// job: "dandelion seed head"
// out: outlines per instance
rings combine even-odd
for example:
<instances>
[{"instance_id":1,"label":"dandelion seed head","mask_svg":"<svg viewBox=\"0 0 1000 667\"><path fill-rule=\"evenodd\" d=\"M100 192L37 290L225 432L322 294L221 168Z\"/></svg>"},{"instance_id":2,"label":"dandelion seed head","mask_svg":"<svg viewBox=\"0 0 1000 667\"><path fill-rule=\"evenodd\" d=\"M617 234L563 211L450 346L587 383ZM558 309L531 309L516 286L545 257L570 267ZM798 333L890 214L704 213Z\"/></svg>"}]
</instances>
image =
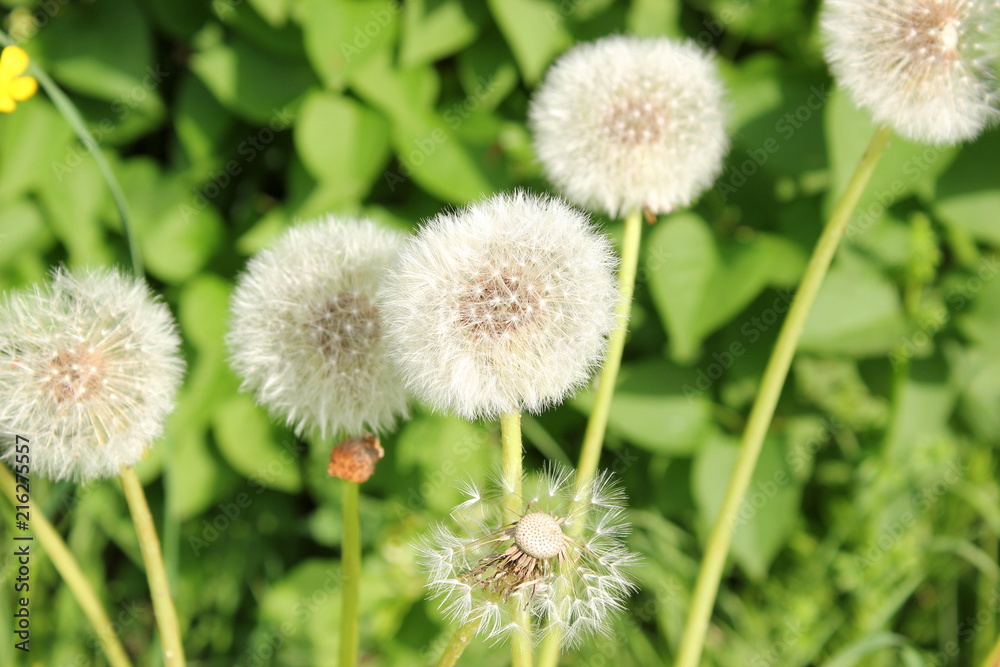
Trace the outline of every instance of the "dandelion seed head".
<instances>
[{"instance_id":1,"label":"dandelion seed head","mask_svg":"<svg viewBox=\"0 0 1000 667\"><path fill-rule=\"evenodd\" d=\"M652 39L616 36L572 48L553 65L532 101L529 114L536 152L547 176L572 202L616 216L638 207L662 214L693 202L718 176L729 144L724 125L723 88L711 57L694 45L661 38Z\"/></svg>"},{"instance_id":2,"label":"dandelion seed head","mask_svg":"<svg viewBox=\"0 0 1000 667\"><path fill-rule=\"evenodd\" d=\"M118 475L121 467L137 464L162 433L165 421L172 409L184 366L179 353L180 342L170 310L154 298L146 283L109 269L75 273L60 269L53 274L52 283L8 295L0 306L0 381L0 442L5 460L12 460L18 434L29 439L32 472L51 479L84 482Z\"/></svg>"},{"instance_id":3,"label":"dandelion seed head","mask_svg":"<svg viewBox=\"0 0 1000 667\"><path fill-rule=\"evenodd\" d=\"M537 639L552 627L561 628L565 645L575 645L591 634L608 632L611 613L624 607L623 600L636 588L628 571L637 558L621 543L628 530L624 514L624 495L616 495L620 502L609 507L575 499L573 475L552 469L524 480L524 492L539 499L531 502L524 513L511 522L501 488L493 488L483 493L483 505L489 507L489 518L472 531L460 520L463 509L461 505L452 513L458 530L438 526L421 547L421 561L428 576L427 588L431 597L440 599L442 609L457 625L480 618L479 632L493 641L509 638L513 632L523 632L514 612L524 608L532 617ZM608 473L602 473L591 486L616 487ZM571 536L566 527L568 517L575 517L578 526ZM559 485L552 494L548 492L554 484Z\"/></svg>"},{"instance_id":4,"label":"dandelion seed head","mask_svg":"<svg viewBox=\"0 0 1000 667\"><path fill-rule=\"evenodd\" d=\"M233 367L242 378L242 390L253 392L257 400L301 434L311 430L323 436L340 431L357 435L367 430L384 433L406 412L407 395L385 355L375 298L377 283L387 265L394 260L405 235L369 220L331 216L292 227L270 248L257 253L239 279L231 303L231 331L227 339Z\"/></svg>"},{"instance_id":5,"label":"dandelion seed head","mask_svg":"<svg viewBox=\"0 0 1000 667\"><path fill-rule=\"evenodd\" d=\"M606 238L594 230L586 216L557 199L516 192L510 195L499 195L456 212L438 215L407 242L379 290L379 312L392 358L412 392L436 409L471 419L492 418L504 412L539 411L562 400L571 391L583 384L603 357L608 336L614 324L617 295L613 279L614 256Z\"/></svg>"},{"instance_id":6,"label":"dandelion seed head","mask_svg":"<svg viewBox=\"0 0 1000 667\"><path fill-rule=\"evenodd\" d=\"M826 42L826 57L835 76L857 105L868 108L877 123L887 125L906 139L937 145L947 145L975 138L997 114L997 84L989 62L996 55L997 33L1000 28L1000 3L995 0L826 0L820 25Z\"/></svg>"}]
</instances>

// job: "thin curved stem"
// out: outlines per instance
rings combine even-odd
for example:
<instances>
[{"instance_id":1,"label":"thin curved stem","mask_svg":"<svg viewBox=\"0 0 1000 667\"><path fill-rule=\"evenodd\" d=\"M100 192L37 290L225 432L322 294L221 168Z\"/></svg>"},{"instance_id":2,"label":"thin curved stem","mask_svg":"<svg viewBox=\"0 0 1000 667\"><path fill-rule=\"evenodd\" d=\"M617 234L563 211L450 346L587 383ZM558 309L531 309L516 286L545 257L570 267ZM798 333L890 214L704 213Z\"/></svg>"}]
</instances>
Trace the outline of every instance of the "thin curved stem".
<instances>
[{"instance_id":1,"label":"thin curved stem","mask_svg":"<svg viewBox=\"0 0 1000 667\"><path fill-rule=\"evenodd\" d=\"M77 562L61 537L39 509L32 501L21 503L17 501L15 490L15 479L6 466L0 463L0 486L13 505L28 505L31 531L37 536L50 560L70 589L94 630L110 665L114 667L132 667L132 663L124 649L111 622L95 592L89 583Z\"/></svg>"},{"instance_id":2,"label":"thin curved stem","mask_svg":"<svg viewBox=\"0 0 1000 667\"><path fill-rule=\"evenodd\" d=\"M185 659L179 626L156 530L142 486L133 468L129 466L122 466L120 477L125 496L132 516L145 565L154 610L167 667L185 667Z\"/></svg>"},{"instance_id":3,"label":"thin curved stem","mask_svg":"<svg viewBox=\"0 0 1000 667\"><path fill-rule=\"evenodd\" d=\"M619 282L620 300L616 311L617 323L610 340L608 352L598 380L598 388L585 432L577 470L577 490L586 487L593 479L599 463L612 400L621 363L629 322L640 248L642 216L639 209L633 209L625 218L620 268L618 278Z\"/></svg>"},{"instance_id":4,"label":"thin curved stem","mask_svg":"<svg viewBox=\"0 0 1000 667\"><path fill-rule=\"evenodd\" d=\"M437 663L437 667L453 667L457 662L467 646L475 635L482 619L476 618L466 623L455 630L441 657Z\"/></svg>"},{"instance_id":5,"label":"thin curved stem","mask_svg":"<svg viewBox=\"0 0 1000 667\"><path fill-rule=\"evenodd\" d=\"M339 653L341 667L353 667L357 664L359 648L359 620L361 561L361 544L359 506L360 484L341 479L342 489L342 502L343 534L341 547L342 551L342 599Z\"/></svg>"},{"instance_id":6,"label":"thin curved stem","mask_svg":"<svg viewBox=\"0 0 1000 667\"><path fill-rule=\"evenodd\" d=\"M129 248L131 262L136 276L140 277L144 275L144 271L139 246L131 225L131 214L122 189L109 164L101 152L97 142L87 128L86 123L76 106L46 72L33 62L29 62L28 72L34 77L84 145L92 155L110 191L121 218L123 235ZM15 45L14 40L4 32L0 30L0 44L7 46Z\"/></svg>"},{"instance_id":7,"label":"thin curved stem","mask_svg":"<svg viewBox=\"0 0 1000 667\"><path fill-rule=\"evenodd\" d=\"M741 441L739 455L727 488L721 509L713 527L701 565L676 663L676 667L697 667L703 648L706 633L735 526L733 519L737 515L750 481L808 315L850 218L891 135L891 130L883 128L876 131L837 204L818 241L767 365Z\"/></svg>"},{"instance_id":8,"label":"thin curved stem","mask_svg":"<svg viewBox=\"0 0 1000 667\"><path fill-rule=\"evenodd\" d=\"M523 502L521 494L522 478L522 444L519 412L500 415L504 487L504 505L510 516L520 516L523 510ZM514 613L515 619L524 631L513 635L511 644L512 667L531 667L533 662L530 621L527 610L518 605Z\"/></svg>"}]
</instances>

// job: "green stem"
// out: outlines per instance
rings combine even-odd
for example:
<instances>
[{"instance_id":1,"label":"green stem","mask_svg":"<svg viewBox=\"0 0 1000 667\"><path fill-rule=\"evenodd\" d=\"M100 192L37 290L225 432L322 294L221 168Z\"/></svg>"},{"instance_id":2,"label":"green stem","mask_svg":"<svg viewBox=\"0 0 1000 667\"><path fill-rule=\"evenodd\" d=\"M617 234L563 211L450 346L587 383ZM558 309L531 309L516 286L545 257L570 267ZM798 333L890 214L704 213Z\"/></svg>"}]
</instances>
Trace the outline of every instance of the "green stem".
<instances>
[{"instance_id":1,"label":"green stem","mask_svg":"<svg viewBox=\"0 0 1000 667\"><path fill-rule=\"evenodd\" d=\"M179 626L156 530L142 486L133 468L129 466L122 466L120 477L125 496L132 516L145 565L154 610L167 667L184 667L185 659Z\"/></svg>"},{"instance_id":2,"label":"green stem","mask_svg":"<svg viewBox=\"0 0 1000 667\"><path fill-rule=\"evenodd\" d=\"M87 617L101 644L109 664L113 667L133 667L117 635L96 594L62 538L33 502L21 503L17 501L15 489L15 479L6 466L0 464L0 484L13 506L27 504L31 530L38 538L54 566L68 586Z\"/></svg>"},{"instance_id":3,"label":"green stem","mask_svg":"<svg viewBox=\"0 0 1000 667\"><path fill-rule=\"evenodd\" d=\"M598 467L612 400L619 371L626 338L639 256L642 218L640 209L634 209L626 216L619 279L620 298L616 312L617 323L610 340L608 352L598 380L598 388L585 433L576 474L577 489L582 489L592 481Z\"/></svg>"},{"instance_id":4,"label":"green stem","mask_svg":"<svg viewBox=\"0 0 1000 667\"><path fill-rule=\"evenodd\" d=\"M500 417L504 486L504 505L510 517L520 516L523 509L523 501L521 496L522 476L522 445L519 413L504 413ZM512 656L512 667L531 667L533 661L532 652L530 619L525 608L519 605L515 610L515 619L525 632L515 634L512 638L511 650Z\"/></svg>"},{"instance_id":5,"label":"green stem","mask_svg":"<svg viewBox=\"0 0 1000 667\"><path fill-rule=\"evenodd\" d=\"M357 664L359 648L359 614L361 567L361 544L359 506L360 484L342 479L342 501L343 535L341 547L342 551L342 599L339 654L341 667L353 667Z\"/></svg>"},{"instance_id":6,"label":"green stem","mask_svg":"<svg viewBox=\"0 0 1000 667\"><path fill-rule=\"evenodd\" d=\"M983 663L981 667L1000 667L1000 637L998 637L997 641L989 655Z\"/></svg>"},{"instance_id":7,"label":"green stem","mask_svg":"<svg viewBox=\"0 0 1000 667\"><path fill-rule=\"evenodd\" d=\"M616 385L628 329L641 242L642 216L640 209L634 209L627 214L624 225L624 234L621 251L621 263L618 276L620 297L616 312L617 323L612 333L606 358L598 379L597 391L585 432L576 474L576 490L582 490L592 482L597 471L603 444L613 396ZM560 654L561 634L556 628L549 628L539 651L539 667L556 667Z\"/></svg>"},{"instance_id":8,"label":"green stem","mask_svg":"<svg viewBox=\"0 0 1000 667\"><path fill-rule=\"evenodd\" d=\"M120 185L97 143L87 128L86 123L75 105L65 94L46 72L33 62L29 62L29 73L34 77L84 145L92 155L110 191L122 221L122 231L128 245L133 269L137 277L144 275L143 266L138 242L131 229L131 217L126 199ZM16 45L11 37L0 30L0 44L7 46Z\"/></svg>"},{"instance_id":9,"label":"green stem","mask_svg":"<svg viewBox=\"0 0 1000 667\"><path fill-rule=\"evenodd\" d=\"M475 635L482 619L476 618L468 622L456 629L437 664L437 667L453 667L457 662L467 646Z\"/></svg>"},{"instance_id":10,"label":"green stem","mask_svg":"<svg viewBox=\"0 0 1000 667\"><path fill-rule=\"evenodd\" d=\"M681 667L696 667L700 659L707 630L735 525L733 519L737 514L748 486L807 317L851 216L891 135L891 130L883 128L876 131L821 235L767 365L740 444L740 453L726 491L722 506L710 536L696 583L676 666Z\"/></svg>"}]
</instances>

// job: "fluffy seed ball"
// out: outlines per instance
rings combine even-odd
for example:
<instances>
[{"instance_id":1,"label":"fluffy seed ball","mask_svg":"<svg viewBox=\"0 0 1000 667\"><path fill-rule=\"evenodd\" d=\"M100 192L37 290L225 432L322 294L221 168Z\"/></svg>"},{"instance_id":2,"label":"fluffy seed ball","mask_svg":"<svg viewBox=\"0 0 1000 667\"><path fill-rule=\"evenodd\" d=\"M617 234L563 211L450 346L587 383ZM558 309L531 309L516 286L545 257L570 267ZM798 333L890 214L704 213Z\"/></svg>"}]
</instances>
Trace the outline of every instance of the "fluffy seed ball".
<instances>
[{"instance_id":1,"label":"fluffy seed ball","mask_svg":"<svg viewBox=\"0 0 1000 667\"><path fill-rule=\"evenodd\" d=\"M436 409L453 412L469 419L493 418L504 412L539 411L562 400L566 394L585 382L605 353L607 337L613 326L617 294L612 275L615 260L607 239L592 228L586 216L559 200L519 192L498 196L456 212L438 215L407 243L379 292L380 310L391 354L413 392Z\"/></svg>"},{"instance_id":2,"label":"fluffy seed ball","mask_svg":"<svg viewBox=\"0 0 1000 667\"><path fill-rule=\"evenodd\" d=\"M661 214L689 204L710 186L719 174L729 142L724 128L723 87L710 56L692 44L680 43L664 38L647 39L615 36L575 47L555 62L531 102L530 117L536 151L547 177L573 202L617 216L637 207Z\"/></svg>"},{"instance_id":3,"label":"fluffy seed ball","mask_svg":"<svg viewBox=\"0 0 1000 667\"><path fill-rule=\"evenodd\" d=\"M468 485L464 490L467 499L452 512L450 525L439 526L420 548L421 562L428 573L430 597L439 598L446 615L458 626L479 619L479 633L498 641L525 630L517 621L517 608L528 610L537 640L553 627L560 630L564 645L574 646L590 635L607 633L613 613L623 608L624 601L635 587L628 572L637 559L623 544L630 527L625 516L625 496L607 472L581 490L576 490L572 473L549 470L538 476L525 479L523 492L529 503L527 512L511 521L510 512L504 508L502 490L509 482L484 488Z\"/></svg>"},{"instance_id":4,"label":"fluffy seed ball","mask_svg":"<svg viewBox=\"0 0 1000 667\"><path fill-rule=\"evenodd\" d=\"M995 0L826 0L821 23L826 45L826 57L835 76L857 105L869 109L877 123L889 126L906 139L938 145L945 145L975 138L996 115L997 87L990 69L993 47L988 47L988 40L996 40L999 21L1000 3Z\"/></svg>"},{"instance_id":5,"label":"fluffy seed ball","mask_svg":"<svg viewBox=\"0 0 1000 667\"><path fill-rule=\"evenodd\" d=\"M29 440L31 472L50 479L84 481L118 475L121 466L136 464L162 432L165 420L172 409L184 367L173 317L165 305L155 300L145 282L111 271L73 273L57 269L50 284L8 296L0 306L0 442L5 460L13 462L18 434Z\"/></svg>"},{"instance_id":6,"label":"fluffy seed ball","mask_svg":"<svg viewBox=\"0 0 1000 667\"><path fill-rule=\"evenodd\" d=\"M322 437L340 432L356 436L364 431L385 432L406 412L407 394L385 355L375 301L376 285L387 265L394 260L406 235L368 220L332 217L291 227L272 248L257 253L239 279L231 301L231 331L228 337L232 365L243 380L242 389L253 392L257 400L301 434L311 430Z\"/></svg>"}]
</instances>

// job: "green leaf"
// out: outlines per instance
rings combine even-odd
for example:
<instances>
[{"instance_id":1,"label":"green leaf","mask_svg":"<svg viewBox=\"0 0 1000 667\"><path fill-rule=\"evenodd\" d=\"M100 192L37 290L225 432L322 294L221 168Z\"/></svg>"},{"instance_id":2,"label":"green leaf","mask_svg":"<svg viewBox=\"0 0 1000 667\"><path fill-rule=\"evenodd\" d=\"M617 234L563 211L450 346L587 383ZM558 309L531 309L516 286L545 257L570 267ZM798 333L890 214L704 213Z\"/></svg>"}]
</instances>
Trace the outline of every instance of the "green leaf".
<instances>
[{"instance_id":1,"label":"green leaf","mask_svg":"<svg viewBox=\"0 0 1000 667\"><path fill-rule=\"evenodd\" d=\"M210 190L204 185L191 188L181 176L164 177L160 175L156 164L141 158L130 162L120 176L121 185L132 206L133 222L147 268L150 273L167 282L179 283L192 277L203 267L222 238L222 221L206 195ZM225 185L222 180L215 179L210 183L219 190Z\"/></svg>"},{"instance_id":2,"label":"green leaf","mask_svg":"<svg viewBox=\"0 0 1000 667\"><path fill-rule=\"evenodd\" d=\"M376 0L302 0L300 25L304 33L306 50L312 65L327 87L333 90L342 90L346 84L349 74L371 57L389 50L395 42L402 5Z\"/></svg>"},{"instance_id":3,"label":"green leaf","mask_svg":"<svg viewBox=\"0 0 1000 667\"><path fill-rule=\"evenodd\" d=\"M249 0L249 4L271 25L275 27L280 27L284 25L290 13L293 4L292 0Z\"/></svg>"},{"instance_id":4,"label":"green leaf","mask_svg":"<svg viewBox=\"0 0 1000 667\"><path fill-rule=\"evenodd\" d=\"M704 221L693 213L679 213L657 224L647 243L645 267L648 272L652 295L670 336L671 351L675 361L686 362L693 358L704 338L744 309L768 285L792 286L804 269L805 260L801 248L777 236L761 235L746 242L731 242L719 247L711 230Z\"/></svg>"},{"instance_id":5,"label":"green leaf","mask_svg":"<svg viewBox=\"0 0 1000 667\"><path fill-rule=\"evenodd\" d=\"M0 266L5 266L12 263L22 254L34 251L43 251L52 245L53 239L48 231L36 206L25 200L19 200L0 206Z\"/></svg>"},{"instance_id":6,"label":"green leaf","mask_svg":"<svg viewBox=\"0 0 1000 667\"><path fill-rule=\"evenodd\" d=\"M762 581L776 556L788 540L798 520L798 507L802 489L795 477L777 440L769 438L765 441L744 500L735 516L725 518L735 527L732 544L732 556L751 578ZM706 530L713 525L721 510L724 495L738 456L739 448L731 439L719 435L712 438L697 454L692 472L692 485L701 527Z\"/></svg>"},{"instance_id":7,"label":"green leaf","mask_svg":"<svg viewBox=\"0 0 1000 667\"><path fill-rule=\"evenodd\" d=\"M398 123L393 126L392 143L401 164L398 170L386 172L386 182L391 191L411 177L424 189L438 198L459 204L471 202L493 191L493 187L479 168L479 164L443 120L431 113L420 117L414 116L412 122Z\"/></svg>"},{"instance_id":8,"label":"green leaf","mask_svg":"<svg viewBox=\"0 0 1000 667\"><path fill-rule=\"evenodd\" d=\"M985 134L972 144L964 147L956 160L938 181L937 195L934 200L934 209L945 223L965 231L978 240L1000 246L1000 187L995 170L997 156L1000 152L1000 129Z\"/></svg>"},{"instance_id":9,"label":"green leaf","mask_svg":"<svg viewBox=\"0 0 1000 667\"><path fill-rule=\"evenodd\" d=\"M639 36L654 37L666 36L671 37L679 37L683 34L679 27L679 19L681 7L681 0L633 0L627 12L626 21L629 33Z\"/></svg>"},{"instance_id":10,"label":"green leaf","mask_svg":"<svg viewBox=\"0 0 1000 667\"><path fill-rule=\"evenodd\" d=\"M3 149L0 153L0 201L7 201L15 198L44 182L53 180L59 182L82 162L94 159L84 147L73 142L73 131L63 117L44 99L35 98L19 104L18 113L4 114L0 118L0 141Z\"/></svg>"},{"instance_id":11,"label":"green leaf","mask_svg":"<svg viewBox=\"0 0 1000 667\"><path fill-rule=\"evenodd\" d=\"M468 100L475 100L479 109L492 110L511 94L517 86L519 79L517 68L501 37L495 31L488 31L458 55L459 70L458 74Z\"/></svg>"},{"instance_id":12,"label":"green leaf","mask_svg":"<svg viewBox=\"0 0 1000 667\"><path fill-rule=\"evenodd\" d=\"M164 464L170 466L168 481L170 485L169 495L173 500L170 507L172 520L182 521L198 515L205 511L217 497L220 489L218 467L210 452L204 428L199 427L181 426L169 434L170 449L164 452Z\"/></svg>"},{"instance_id":13,"label":"green leaf","mask_svg":"<svg viewBox=\"0 0 1000 667\"><path fill-rule=\"evenodd\" d=\"M412 122L414 117L431 110L438 95L440 84L438 75L432 67L427 66L404 69L396 69L388 52L381 52L357 67L350 77L350 86L361 98L396 122L401 124Z\"/></svg>"},{"instance_id":14,"label":"green leaf","mask_svg":"<svg viewBox=\"0 0 1000 667\"><path fill-rule=\"evenodd\" d=\"M284 129L287 125L287 114L295 103L310 87L319 84L308 65L295 59L281 58L266 53L238 37L234 37L229 44L216 44L192 55L190 66L223 105L253 123L269 124L272 131Z\"/></svg>"},{"instance_id":15,"label":"green leaf","mask_svg":"<svg viewBox=\"0 0 1000 667\"><path fill-rule=\"evenodd\" d=\"M455 418L436 415L428 415L411 420L402 430L398 438L394 453L396 464L404 472L420 468L420 478L426 480L420 487L420 502L437 512L447 513L462 500L458 487L462 481L471 480L480 481L484 479L491 464L496 463L496 456L499 452L495 436L481 425ZM408 503L412 498L404 498Z\"/></svg>"},{"instance_id":16,"label":"green leaf","mask_svg":"<svg viewBox=\"0 0 1000 667\"><path fill-rule=\"evenodd\" d=\"M61 179L50 178L42 180L39 190L40 199L52 227L69 253L69 265L74 266L89 266L109 264L112 260L105 238L105 229L100 218L109 197L108 187L95 161L88 154L77 167L65 173Z\"/></svg>"},{"instance_id":17,"label":"green leaf","mask_svg":"<svg viewBox=\"0 0 1000 667\"><path fill-rule=\"evenodd\" d=\"M693 213L686 212L673 215L657 224L648 240L645 265L649 272L650 290L669 334L672 356L679 361L689 361L695 354L701 339L696 328L703 298L710 285L719 261L718 253L712 231L702 219Z\"/></svg>"},{"instance_id":18,"label":"green leaf","mask_svg":"<svg viewBox=\"0 0 1000 667\"><path fill-rule=\"evenodd\" d=\"M231 465L244 476L260 485L288 492L298 492L303 485L296 455L276 442L267 413L255 404L251 398L243 394L238 394L219 405L213 413L213 425L217 443L222 454Z\"/></svg>"},{"instance_id":19,"label":"green leaf","mask_svg":"<svg viewBox=\"0 0 1000 667\"><path fill-rule=\"evenodd\" d=\"M965 420L981 439L991 441L1000 440L1000 412L995 409L995 405L1000 405L1000 358L986 350L975 348L967 350L964 361L966 374L962 382L961 411Z\"/></svg>"},{"instance_id":20,"label":"green leaf","mask_svg":"<svg viewBox=\"0 0 1000 667\"><path fill-rule=\"evenodd\" d=\"M478 27L468 16L462 3L457 0L441 0L437 2L427 2L427 0L413 0L404 4L403 23L403 32L401 41L400 64L405 67L427 64L461 50L476 39Z\"/></svg>"},{"instance_id":21,"label":"green leaf","mask_svg":"<svg viewBox=\"0 0 1000 667\"><path fill-rule=\"evenodd\" d=\"M612 401L608 422L609 431L622 437L631 443L657 453L678 456L690 455L706 435L711 421L711 407L709 402L700 395L696 371L680 368L663 359L650 359L637 364L622 366ZM573 403L588 413L594 401L593 392L585 392L574 398Z\"/></svg>"},{"instance_id":22,"label":"green leaf","mask_svg":"<svg viewBox=\"0 0 1000 667\"><path fill-rule=\"evenodd\" d=\"M801 351L828 354L842 354L858 358L886 354L901 342L906 332L906 325L895 285L872 265L843 251L838 262L832 267L821 288L803 329L799 347Z\"/></svg>"},{"instance_id":23,"label":"green leaf","mask_svg":"<svg viewBox=\"0 0 1000 667\"><path fill-rule=\"evenodd\" d=\"M571 45L572 39L564 25L565 17L560 5L551 0L489 0L488 5L496 22L514 54L526 83L530 85L537 83L553 58Z\"/></svg>"},{"instance_id":24,"label":"green leaf","mask_svg":"<svg viewBox=\"0 0 1000 667\"><path fill-rule=\"evenodd\" d=\"M58 20L49 22L29 44L29 51L37 50L38 60L57 81L78 92L106 101L112 101L110 118L117 119L132 104L150 115L161 116L165 108L157 90L163 82L169 79L170 71L159 63L154 63L151 31L138 5L127 0L108 0L86 5L68 4L60 9Z\"/></svg>"},{"instance_id":25,"label":"green leaf","mask_svg":"<svg viewBox=\"0 0 1000 667\"><path fill-rule=\"evenodd\" d=\"M381 115L352 99L329 93L314 93L305 100L295 124L294 138L296 147L303 162L312 175L319 181L338 188L346 200L360 200L366 195L389 158L389 125Z\"/></svg>"},{"instance_id":26,"label":"green leaf","mask_svg":"<svg viewBox=\"0 0 1000 667\"><path fill-rule=\"evenodd\" d=\"M223 141L234 124L234 118L222 106L199 78L186 72L180 82L178 93L173 113L173 123L178 138L195 174L206 175L209 170L218 166L221 161Z\"/></svg>"}]
</instances>

